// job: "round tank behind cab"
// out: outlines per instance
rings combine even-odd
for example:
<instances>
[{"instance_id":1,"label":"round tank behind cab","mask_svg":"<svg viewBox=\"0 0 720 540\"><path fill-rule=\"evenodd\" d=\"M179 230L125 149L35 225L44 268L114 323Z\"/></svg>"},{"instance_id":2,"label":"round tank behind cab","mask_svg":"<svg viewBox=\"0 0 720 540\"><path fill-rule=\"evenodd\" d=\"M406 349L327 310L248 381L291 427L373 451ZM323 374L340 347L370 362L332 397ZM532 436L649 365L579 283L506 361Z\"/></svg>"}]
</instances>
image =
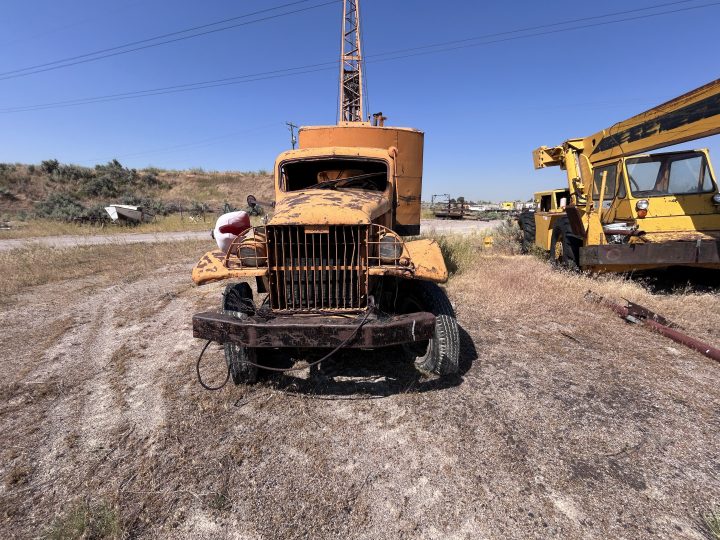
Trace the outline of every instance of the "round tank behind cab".
<instances>
[{"instance_id":1,"label":"round tank behind cab","mask_svg":"<svg viewBox=\"0 0 720 540\"><path fill-rule=\"evenodd\" d=\"M298 136L299 148L344 147L388 149L392 147L397 148L396 165L396 188L397 204L393 221L393 229L401 235L417 235L420 231L420 224L424 133L412 128L378 127L363 123L350 123L343 125L301 127Z\"/></svg>"}]
</instances>

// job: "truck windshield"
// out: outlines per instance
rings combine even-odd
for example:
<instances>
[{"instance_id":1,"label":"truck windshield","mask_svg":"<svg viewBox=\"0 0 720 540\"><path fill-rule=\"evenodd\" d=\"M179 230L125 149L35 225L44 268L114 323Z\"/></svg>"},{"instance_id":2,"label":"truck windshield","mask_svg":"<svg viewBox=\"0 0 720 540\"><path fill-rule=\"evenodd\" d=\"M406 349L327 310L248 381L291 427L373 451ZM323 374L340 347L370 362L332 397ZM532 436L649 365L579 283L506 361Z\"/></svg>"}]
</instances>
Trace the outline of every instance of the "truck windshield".
<instances>
[{"instance_id":1,"label":"truck windshield","mask_svg":"<svg viewBox=\"0 0 720 540\"><path fill-rule=\"evenodd\" d=\"M634 197L646 197L689 194L708 193L714 191L714 185L704 153L694 153L655 155L626 159L626 164L631 191Z\"/></svg>"},{"instance_id":2,"label":"truck windshield","mask_svg":"<svg viewBox=\"0 0 720 540\"><path fill-rule=\"evenodd\" d=\"M288 162L281 165L281 185L285 191L295 191L313 189L327 189L332 190L357 189L371 191L385 191L388 182L387 177L387 164L381 161L345 158L330 158L326 159L302 160Z\"/></svg>"}]
</instances>

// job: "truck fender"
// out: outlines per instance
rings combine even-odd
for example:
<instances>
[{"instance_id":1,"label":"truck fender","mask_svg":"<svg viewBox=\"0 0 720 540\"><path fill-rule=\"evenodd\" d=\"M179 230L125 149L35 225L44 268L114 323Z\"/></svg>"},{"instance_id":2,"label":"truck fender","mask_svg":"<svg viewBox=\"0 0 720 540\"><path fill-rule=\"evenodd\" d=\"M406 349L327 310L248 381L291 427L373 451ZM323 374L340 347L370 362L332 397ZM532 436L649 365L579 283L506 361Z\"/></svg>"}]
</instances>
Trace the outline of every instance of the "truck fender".
<instances>
[{"instance_id":1,"label":"truck fender","mask_svg":"<svg viewBox=\"0 0 720 540\"><path fill-rule=\"evenodd\" d=\"M420 239L404 243L411 261L414 267L414 278L439 283L445 283L448 278L448 271L439 244L433 239Z\"/></svg>"}]
</instances>

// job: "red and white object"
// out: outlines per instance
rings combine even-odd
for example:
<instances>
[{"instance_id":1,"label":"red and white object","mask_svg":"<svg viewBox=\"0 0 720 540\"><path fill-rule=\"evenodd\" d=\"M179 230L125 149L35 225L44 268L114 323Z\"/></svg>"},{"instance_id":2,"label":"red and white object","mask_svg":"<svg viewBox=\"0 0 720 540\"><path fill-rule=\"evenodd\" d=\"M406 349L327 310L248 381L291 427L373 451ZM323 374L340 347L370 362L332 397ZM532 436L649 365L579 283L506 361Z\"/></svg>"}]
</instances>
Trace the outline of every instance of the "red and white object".
<instances>
[{"instance_id":1,"label":"red and white object","mask_svg":"<svg viewBox=\"0 0 720 540\"><path fill-rule=\"evenodd\" d=\"M213 236L220 250L226 253L232 243L238 236L243 234L249 230L251 226L249 215L243 211L236 211L224 214L218 218L213 232Z\"/></svg>"}]
</instances>

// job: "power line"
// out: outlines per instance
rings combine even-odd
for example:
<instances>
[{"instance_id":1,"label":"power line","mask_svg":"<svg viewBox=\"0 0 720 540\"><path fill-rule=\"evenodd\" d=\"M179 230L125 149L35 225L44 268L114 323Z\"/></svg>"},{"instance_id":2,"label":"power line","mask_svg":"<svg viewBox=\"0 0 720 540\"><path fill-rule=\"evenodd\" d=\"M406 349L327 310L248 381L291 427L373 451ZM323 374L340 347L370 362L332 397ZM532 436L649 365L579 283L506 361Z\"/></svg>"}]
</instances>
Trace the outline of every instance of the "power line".
<instances>
[{"instance_id":1,"label":"power line","mask_svg":"<svg viewBox=\"0 0 720 540\"><path fill-rule=\"evenodd\" d=\"M337 61L321 63L256 73L212 80L170 86L129 92L112 94L87 98L81 98L34 105L0 109L0 114L69 107L81 105L99 103L151 96L169 94L201 89L218 87L257 81L311 73L335 68Z\"/></svg>"},{"instance_id":2,"label":"power line","mask_svg":"<svg viewBox=\"0 0 720 540\"><path fill-rule=\"evenodd\" d=\"M150 42L199 30L277 10L312 1L310 0L297 0L291 2L241 15L223 19L214 22L196 26L127 43L120 45L62 59L8 71L0 73L0 81L29 75L102 59L179 41L259 22L321 7L340 1L334 0L321 4L289 12L266 17L256 20L199 33L157 43ZM448 43L460 43L480 39L573 23L642 11L650 10L668 6L692 2L697 0L677 0L677 1L665 3L643 8L639 8L595 16L586 17L560 22L524 28L458 40ZM149 44L144 46L126 50L122 50L136 45ZM434 46L429 44L423 48L429 48ZM114 53L104 55L102 53Z\"/></svg>"},{"instance_id":3,"label":"power line","mask_svg":"<svg viewBox=\"0 0 720 540\"><path fill-rule=\"evenodd\" d=\"M174 93L239 84L257 81L304 74L333 69L337 66L337 61L333 61L232 77L130 92L40 104L0 109L0 114L59 108ZM497 33L409 48L366 56L371 62L378 63L431 54L487 45L496 43L588 28L671 14L720 5L720 1L705 4L606 21L514 36L475 43L470 42L501 35L506 35L516 32L525 32L529 29L522 29ZM570 20L532 27L532 29L550 28L593 19L612 17L628 12L618 12L609 14ZM665 5L673 5L683 2L673 2ZM637 8L644 10L656 8ZM639 10L628 10L633 13Z\"/></svg>"},{"instance_id":4,"label":"power line","mask_svg":"<svg viewBox=\"0 0 720 540\"><path fill-rule=\"evenodd\" d=\"M254 16L267 12L310 1L311 0L299 0L290 3L277 6L203 25L125 44L63 59L0 73L0 81L22 77L63 68L125 54L206 35L299 13L338 3L339 0L331 0L318 4L260 18L219 28L215 28L189 35L152 43L148 43L159 39L221 24L230 21ZM131 48L126 48L143 43L147 44Z\"/></svg>"},{"instance_id":5,"label":"power line","mask_svg":"<svg viewBox=\"0 0 720 540\"><path fill-rule=\"evenodd\" d=\"M468 43L464 45L448 46L471 41L475 41L494 36L512 33L511 31L494 34L439 43L372 55L372 57L389 56L393 57L378 60L374 62L388 61L430 54L474 47L539 36L619 23L688 11L720 5L720 1L700 5L625 18L557 29L515 36L476 43ZM432 50L397 56L391 56L404 52L417 51L434 48L437 50ZM537 29L571 23L569 22L533 27ZM609 17L614 15L609 15L584 18L579 20L584 20ZM641 8L645 10L654 8ZM670 4L682 3L674 2Z\"/></svg>"},{"instance_id":6,"label":"power line","mask_svg":"<svg viewBox=\"0 0 720 540\"><path fill-rule=\"evenodd\" d=\"M438 46L463 43L473 41L541 29L567 25L590 20L600 19L644 11L648 11L670 6L695 2L698 0L677 0L669 2L641 8L637 8L599 15L590 16L534 26L527 27L476 36L462 39L443 42L432 45L421 46L395 51L392 53L397 53L415 50L430 48ZM655 14L648 14L647 17L669 13L674 13L674 10ZM622 21L605 21L596 25L609 24ZM686 10L696 9L699 7L706 7L707 5L700 6L689 6ZM570 29L561 29L557 32L568 30ZM579 28L585 28L585 26L580 26ZM379 53L382 54L391 54L389 53ZM378 56L378 54L370 56Z\"/></svg>"},{"instance_id":7,"label":"power line","mask_svg":"<svg viewBox=\"0 0 720 540\"><path fill-rule=\"evenodd\" d=\"M63 31L67 29L76 27L99 18L105 18L110 14L126 10L137 5L145 2L145 0L137 0L109 9L104 9L101 13L97 13L81 19L77 19L72 22L51 28L41 32L28 35L8 41L0 42L0 49L16 43L20 43L30 41Z\"/></svg>"}]
</instances>

